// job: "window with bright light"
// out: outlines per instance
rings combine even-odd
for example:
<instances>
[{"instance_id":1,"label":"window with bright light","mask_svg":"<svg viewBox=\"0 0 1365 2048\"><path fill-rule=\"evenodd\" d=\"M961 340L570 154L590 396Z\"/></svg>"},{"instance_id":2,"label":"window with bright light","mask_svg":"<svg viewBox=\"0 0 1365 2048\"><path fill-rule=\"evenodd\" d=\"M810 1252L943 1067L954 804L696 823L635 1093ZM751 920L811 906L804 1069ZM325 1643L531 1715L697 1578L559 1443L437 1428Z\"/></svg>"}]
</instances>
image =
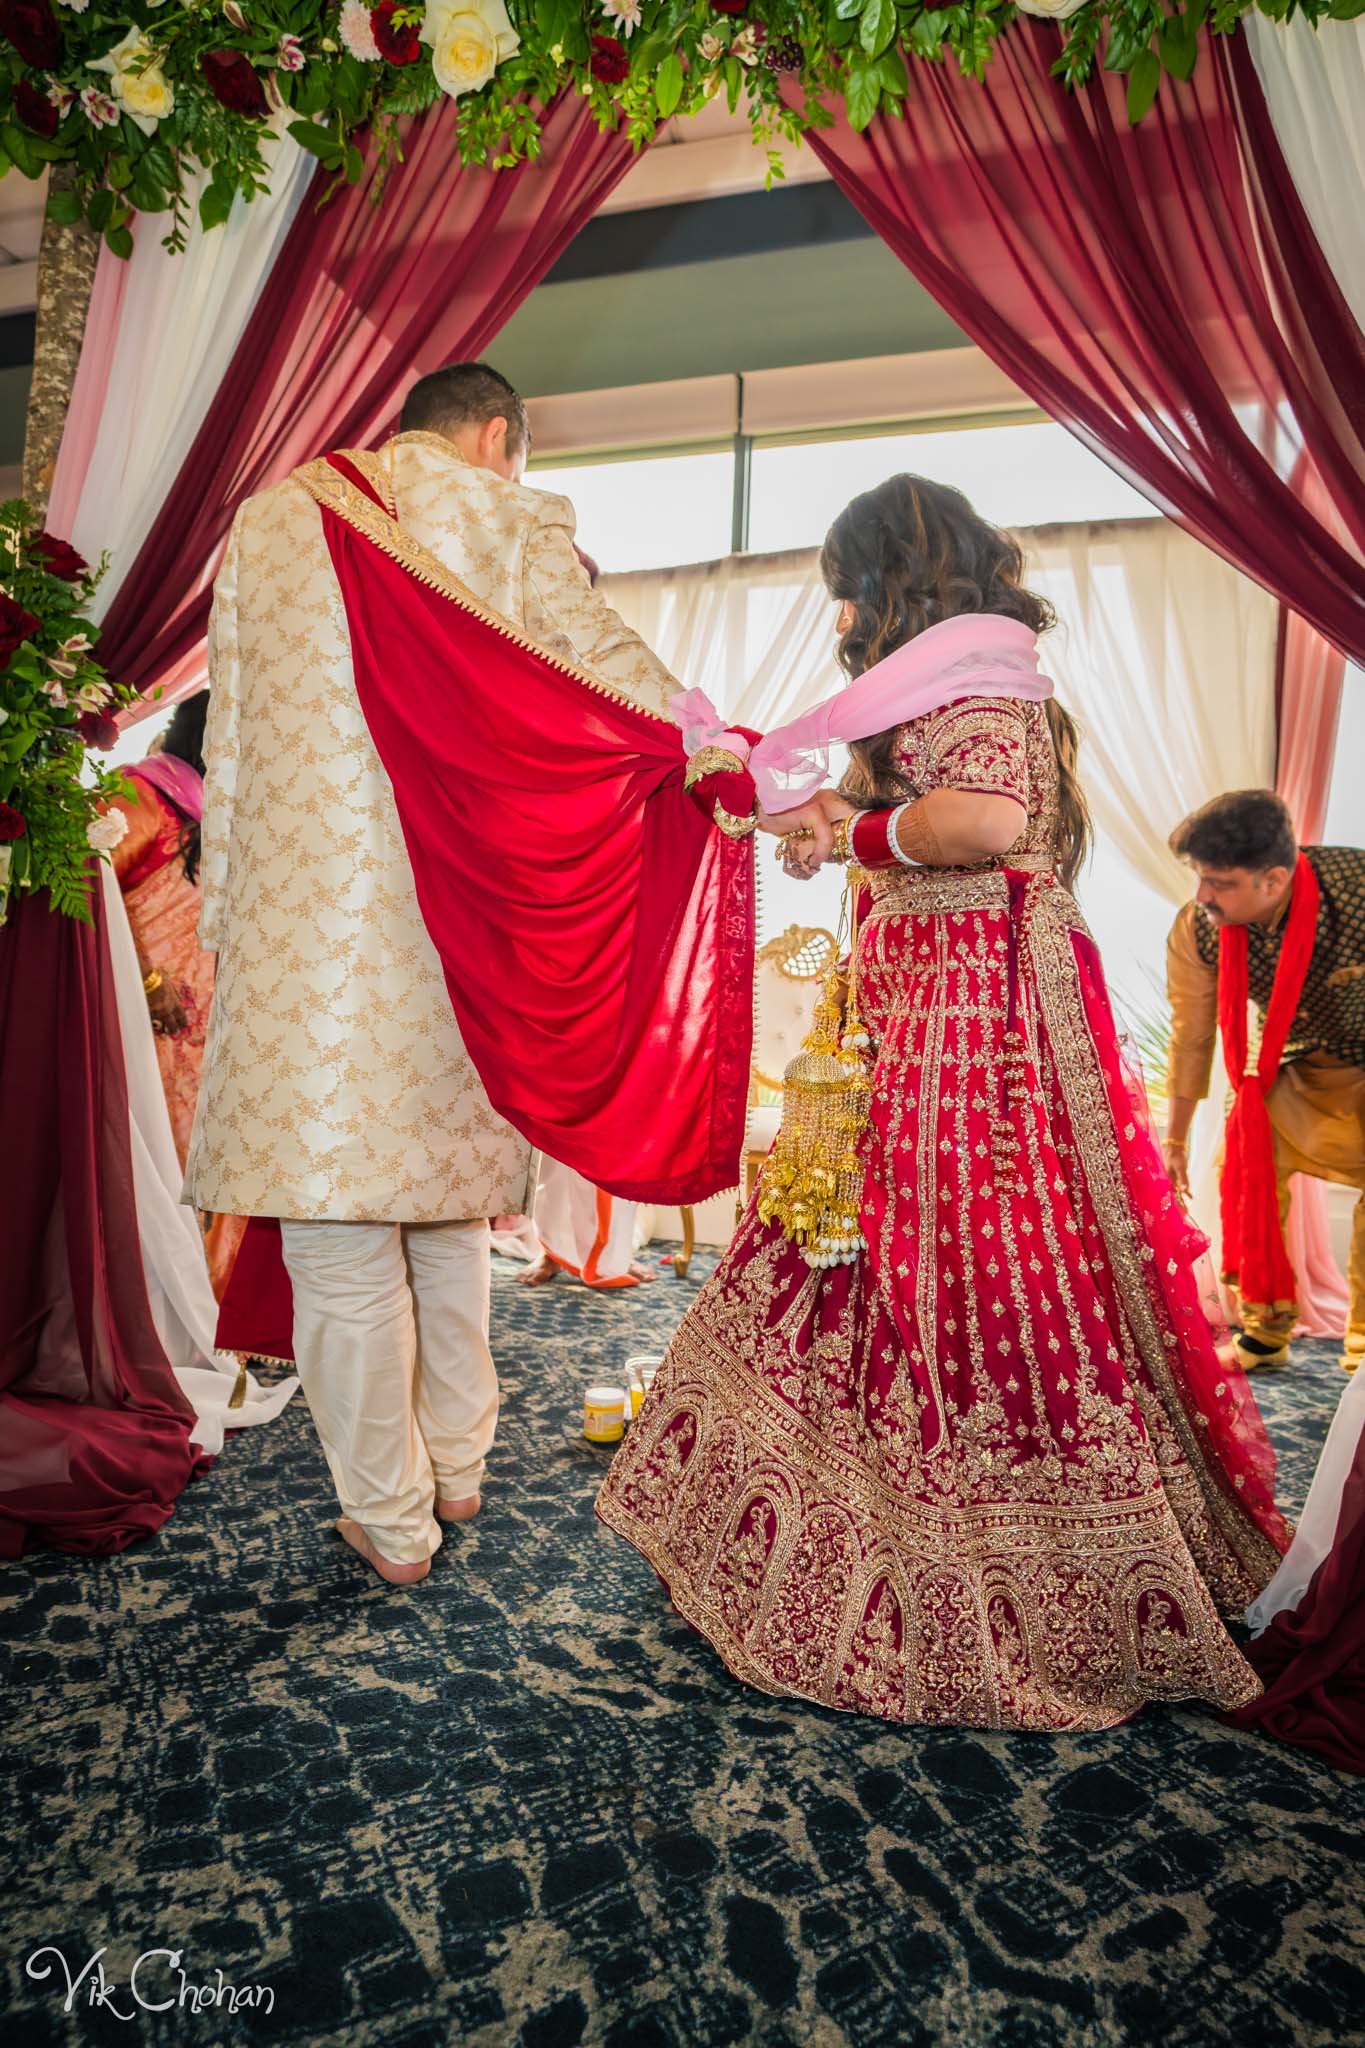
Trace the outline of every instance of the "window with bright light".
<instances>
[{"instance_id":1,"label":"window with bright light","mask_svg":"<svg viewBox=\"0 0 1365 2048\"><path fill-rule=\"evenodd\" d=\"M720 558L730 552L733 510L734 458L731 449L713 452L648 457L531 469L525 481L536 488L569 496L577 512L577 544L608 573L667 567Z\"/></svg>"},{"instance_id":2,"label":"window with bright light","mask_svg":"<svg viewBox=\"0 0 1365 2048\"><path fill-rule=\"evenodd\" d=\"M755 448L753 453L749 545L757 553L819 545L836 515L851 498L902 471L912 472L962 489L983 517L1000 526L1030 526L1069 521L1158 516L1154 507L1064 429L1052 422L1004 424Z\"/></svg>"}]
</instances>

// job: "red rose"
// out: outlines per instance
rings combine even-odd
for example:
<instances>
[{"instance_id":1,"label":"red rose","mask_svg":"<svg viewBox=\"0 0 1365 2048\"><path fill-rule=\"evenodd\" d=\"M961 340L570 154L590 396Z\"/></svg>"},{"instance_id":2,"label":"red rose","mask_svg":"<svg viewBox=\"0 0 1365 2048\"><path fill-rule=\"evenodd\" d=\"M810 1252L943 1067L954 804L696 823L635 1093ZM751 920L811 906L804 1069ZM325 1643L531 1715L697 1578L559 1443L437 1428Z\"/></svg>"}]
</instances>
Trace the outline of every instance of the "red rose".
<instances>
[{"instance_id":1,"label":"red rose","mask_svg":"<svg viewBox=\"0 0 1365 2048\"><path fill-rule=\"evenodd\" d=\"M40 69L53 69L61 62L65 45L49 0L0 0L0 31L27 64Z\"/></svg>"},{"instance_id":2,"label":"red rose","mask_svg":"<svg viewBox=\"0 0 1365 2048\"><path fill-rule=\"evenodd\" d=\"M612 84L623 82L629 76L629 58L624 46L616 38L595 34L590 37L591 46L590 67L593 77L603 83Z\"/></svg>"},{"instance_id":3,"label":"red rose","mask_svg":"<svg viewBox=\"0 0 1365 2048\"><path fill-rule=\"evenodd\" d=\"M0 593L0 669L7 667L20 645L38 631L41 623L39 619L4 593Z\"/></svg>"},{"instance_id":4,"label":"red rose","mask_svg":"<svg viewBox=\"0 0 1365 2048\"><path fill-rule=\"evenodd\" d=\"M399 0L379 0L379 4L372 10L370 20L375 42L382 55L389 63L399 66L411 64L419 59L422 51L416 22L396 23L394 17L400 11ZM410 5L402 11L412 12Z\"/></svg>"},{"instance_id":5,"label":"red rose","mask_svg":"<svg viewBox=\"0 0 1365 2048\"><path fill-rule=\"evenodd\" d=\"M68 543L43 530L33 537L33 546L49 573L66 581L74 583L81 581L89 569L86 560Z\"/></svg>"},{"instance_id":6,"label":"red rose","mask_svg":"<svg viewBox=\"0 0 1365 2048\"><path fill-rule=\"evenodd\" d=\"M201 63L201 72L207 86L221 105L229 111L243 116L264 117L268 110L262 81L246 56L239 52L221 49L206 54Z\"/></svg>"},{"instance_id":7,"label":"red rose","mask_svg":"<svg viewBox=\"0 0 1365 2048\"><path fill-rule=\"evenodd\" d=\"M0 843L12 842L26 835L27 828L25 820L21 813L4 801L0 801Z\"/></svg>"},{"instance_id":8,"label":"red rose","mask_svg":"<svg viewBox=\"0 0 1365 2048\"><path fill-rule=\"evenodd\" d=\"M13 97L13 110L25 127L45 138L52 138L56 134L61 117L58 107L44 94L35 89L28 79L21 77L15 85Z\"/></svg>"},{"instance_id":9,"label":"red rose","mask_svg":"<svg viewBox=\"0 0 1365 2048\"><path fill-rule=\"evenodd\" d=\"M119 729L114 719L99 711L87 711L80 714L76 722L76 730L86 746L103 751L112 747L118 738Z\"/></svg>"},{"instance_id":10,"label":"red rose","mask_svg":"<svg viewBox=\"0 0 1365 2048\"><path fill-rule=\"evenodd\" d=\"M714 11L727 15L734 16L746 13L750 0L711 0Z\"/></svg>"}]
</instances>

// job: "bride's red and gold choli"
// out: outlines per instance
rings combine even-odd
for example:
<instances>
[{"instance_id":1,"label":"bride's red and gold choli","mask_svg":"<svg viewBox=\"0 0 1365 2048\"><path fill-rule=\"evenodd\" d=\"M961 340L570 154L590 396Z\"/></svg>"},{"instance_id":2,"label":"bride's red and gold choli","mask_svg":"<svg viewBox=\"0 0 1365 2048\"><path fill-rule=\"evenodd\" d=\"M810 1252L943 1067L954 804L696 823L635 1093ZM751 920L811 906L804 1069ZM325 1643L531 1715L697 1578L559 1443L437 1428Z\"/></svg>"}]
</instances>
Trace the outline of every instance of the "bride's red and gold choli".
<instances>
[{"instance_id":1,"label":"bride's red and gold choli","mask_svg":"<svg viewBox=\"0 0 1365 2048\"><path fill-rule=\"evenodd\" d=\"M1273 1503L1273 1454L1242 1376L1219 1366L1192 1270L1202 1244L1171 1193L1140 1085L1124 1062L1095 946L1051 862L1058 770L1043 706L997 697L954 703L900 729L899 764L916 792L945 787L1013 796L1027 809L1027 829L1004 862L970 869L906 868L874 875L858 949L859 1004L875 1053L861 1221L868 1252L854 1264L818 1270L751 1204L729 1252L687 1316L600 1494L597 1512L650 1560L681 1613L710 1639L736 1676L767 1690L897 1720L1053 1730L1109 1727L1152 1699L1196 1698L1233 1709L1257 1695L1259 1682L1224 1628L1273 1573L1289 1534Z\"/></svg>"}]
</instances>

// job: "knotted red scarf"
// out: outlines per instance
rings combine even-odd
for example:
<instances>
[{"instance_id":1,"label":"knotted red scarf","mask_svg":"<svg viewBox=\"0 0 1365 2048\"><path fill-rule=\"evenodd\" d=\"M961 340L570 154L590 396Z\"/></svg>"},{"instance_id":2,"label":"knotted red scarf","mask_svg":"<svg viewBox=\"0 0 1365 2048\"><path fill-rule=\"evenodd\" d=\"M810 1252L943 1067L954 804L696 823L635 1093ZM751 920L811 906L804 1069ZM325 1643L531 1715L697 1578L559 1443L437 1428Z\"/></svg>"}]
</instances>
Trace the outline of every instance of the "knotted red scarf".
<instances>
[{"instance_id":1,"label":"knotted red scarf","mask_svg":"<svg viewBox=\"0 0 1365 2048\"><path fill-rule=\"evenodd\" d=\"M1248 1072L1248 934L1246 926L1225 925L1220 932L1218 998L1221 1038L1234 1098L1227 1124L1221 1199L1224 1279L1236 1284L1243 1302L1267 1309L1291 1307L1296 1299L1295 1275L1286 1249L1279 1214L1272 1131L1265 1095L1277 1077L1314 949L1320 889L1315 872L1304 855L1300 853L1256 1066Z\"/></svg>"}]
</instances>

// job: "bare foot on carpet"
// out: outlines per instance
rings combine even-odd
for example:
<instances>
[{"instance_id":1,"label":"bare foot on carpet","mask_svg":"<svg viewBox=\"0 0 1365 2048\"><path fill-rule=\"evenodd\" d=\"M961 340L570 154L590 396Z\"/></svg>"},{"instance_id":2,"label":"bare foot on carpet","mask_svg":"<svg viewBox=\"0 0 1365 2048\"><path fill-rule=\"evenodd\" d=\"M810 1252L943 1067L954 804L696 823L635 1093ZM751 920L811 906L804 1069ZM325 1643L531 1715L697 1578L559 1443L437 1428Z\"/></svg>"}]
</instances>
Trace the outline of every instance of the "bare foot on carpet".
<instances>
[{"instance_id":1,"label":"bare foot on carpet","mask_svg":"<svg viewBox=\"0 0 1365 2048\"><path fill-rule=\"evenodd\" d=\"M408 1585L423 1579L430 1572L430 1558L412 1563L401 1563L388 1559L378 1552L361 1526L351 1518L342 1515L335 1524L336 1531L374 1570L382 1580L393 1585Z\"/></svg>"},{"instance_id":2,"label":"bare foot on carpet","mask_svg":"<svg viewBox=\"0 0 1365 2048\"><path fill-rule=\"evenodd\" d=\"M544 1285L556 1279L561 1269L547 1255L543 1255L538 1261L517 1275L518 1284L533 1286Z\"/></svg>"},{"instance_id":3,"label":"bare foot on carpet","mask_svg":"<svg viewBox=\"0 0 1365 2048\"><path fill-rule=\"evenodd\" d=\"M436 1513L439 1520L450 1523L459 1523L471 1521L479 1512L481 1505L481 1496L477 1494L473 1496L455 1500L436 1500Z\"/></svg>"},{"instance_id":4,"label":"bare foot on carpet","mask_svg":"<svg viewBox=\"0 0 1365 2048\"><path fill-rule=\"evenodd\" d=\"M652 1283L658 1277L654 1268L646 1262L639 1260L633 1260L630 1264L628 1270L629 1276L641 1283Z\"/></svg>"}]
</instances>

